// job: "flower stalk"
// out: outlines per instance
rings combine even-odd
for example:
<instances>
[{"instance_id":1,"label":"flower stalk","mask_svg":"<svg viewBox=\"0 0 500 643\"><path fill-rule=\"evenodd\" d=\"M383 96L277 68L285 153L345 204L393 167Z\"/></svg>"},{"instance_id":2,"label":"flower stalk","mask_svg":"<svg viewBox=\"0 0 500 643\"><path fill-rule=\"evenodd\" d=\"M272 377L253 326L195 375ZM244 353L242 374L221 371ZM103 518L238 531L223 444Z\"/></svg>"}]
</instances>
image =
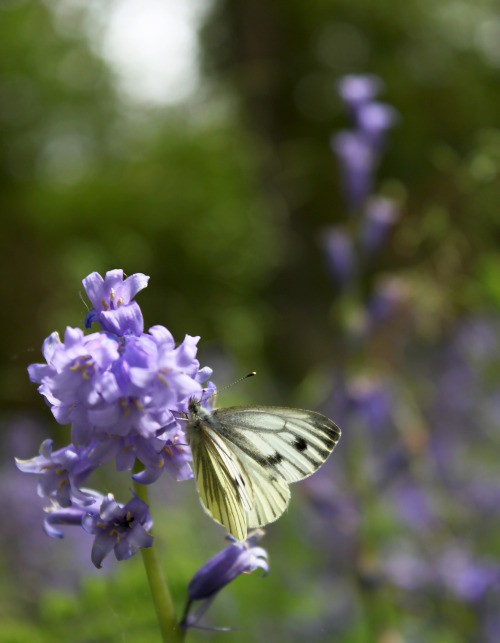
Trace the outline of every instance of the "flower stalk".
<instances>
[{"instance_id":1,"label":"flower stalk","mask_svg":"<svg viewBox=\"0 0 500 643\"><path fill-rule=\"evenodd\" d=\"M178 625L173 602L165 575L162 568L160 559L158 555L157 548L154 543L151 547L140 549L147 576L163 641L166 643L175 643L183 641L185 633ZM148 487L134 481L134 490L139 498L149 505L148 496Z\"/></svg>"}]
</instances>

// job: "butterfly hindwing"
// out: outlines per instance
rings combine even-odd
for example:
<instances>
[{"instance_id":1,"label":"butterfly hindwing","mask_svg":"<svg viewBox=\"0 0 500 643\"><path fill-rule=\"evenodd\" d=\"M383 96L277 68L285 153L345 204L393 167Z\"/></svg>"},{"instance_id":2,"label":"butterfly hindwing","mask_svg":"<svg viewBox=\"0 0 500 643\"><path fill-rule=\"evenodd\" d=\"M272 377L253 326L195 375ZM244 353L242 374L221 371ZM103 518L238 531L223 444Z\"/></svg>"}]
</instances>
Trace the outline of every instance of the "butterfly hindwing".
<instances>
[{"instance_id":1,"label":"butterfly hindwing","mask_svg":"<svg viewBox=\"0 0 500 643\"><path fill-rule=\"evenodd\" d=\"M250 528L260 527L275 521L285 510L289 502L290 496L290 491L287 483L273 472L269 472L253 462L250 458L244 463L249 476L252 481L254 496L254 507L249 511L247 511L247 526Z\"/></svg>"},{"instance_id":2,"label":"butterfly hindwing","mask_svg":"<svg viewBox=\"0 0 500 643\"><path fill-rule=\"evenodd\" d=\"M247 473L235 454L228 446L222 437L209 425L204 423L190 432L190 442L194 466L194 474L202 503L210 515L227 529L227 531L239 540L244 540L247 532L246 517L246 511L251 509L254 505L252 485Z\"/></svg>"},{"instance_id":3,"label":"butterfly hindwing","mask_svg":"<svg viewBox=\"0 0 500 643\"><path fill-rule=\"evenodd\" d=\"M212 414L217 421L219 433L233 446L237 446L240 460L246 465L246 456L268 470L273 470L280 474L287 483L295 482L306 478L319 468L331 453L338 441L341 433L337 425L326 417L316 412L280 407L231 407L214 410Z\"/></svg>"}]
</instances>

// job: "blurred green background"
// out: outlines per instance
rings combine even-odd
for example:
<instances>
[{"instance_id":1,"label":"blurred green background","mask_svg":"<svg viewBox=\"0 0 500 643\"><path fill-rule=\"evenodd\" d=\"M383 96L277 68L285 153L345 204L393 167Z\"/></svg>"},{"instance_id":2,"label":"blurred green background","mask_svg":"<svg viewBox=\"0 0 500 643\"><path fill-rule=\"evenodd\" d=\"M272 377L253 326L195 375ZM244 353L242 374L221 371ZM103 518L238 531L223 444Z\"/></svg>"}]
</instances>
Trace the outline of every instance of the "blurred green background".
<instances>
[{"instance_id":1,"label":"blurred green background","mask_svg":"<svg viewBox=\"0 0 500 643\"><path fill-rule=\"evenodd\" d=\"M198 40L191 90L175 100L176 86L158 78L162 98L144 96L131 78L126 89L103 44L120 11L139 20L147 5L161 12L155 27L171 39L175 3L2 0L0 7L0 199L3 224L1 242L3 320L0 369L3 503L0 562L0 641L157 641L155 618L139 557L119 565L107 558L104 571L91 570L87 540L69 533L63 543L49 540L41 531L42 512L35 498L35 482L16 472L11 458L34 456L42 439L51 435L61 445L68 443L67 429L56 426L25 372L28 364L41 360L40 344L51 331L84 324L81 278L114 268L151 275L149 287L138 296L147 327L163 323L180 343L185 333L200 335L199 358L213 369L218 387L256 369L258 377L225 392L218 403L278 404L323 410L342 426L344 437L320 483L295 487L289 512L269 530L264 542L272 561L269 577L243 576L220 594L208 616L208 623L241 627L236 633L189 632L188 640L397 642L402 641L499 641L500 622L491 606L498 598L500 478L495 470L500 416L496 318L500 304L499 210L500 206L500 8L493 0L380 1L218 0L192 4L192 20L183 26ZM372 72L384 80L381 99L396 107L400 116L377 172L377 192L396 200L401 215L382 251L373 259L352 291L338 288L327 272L321 240L324 227L348 221L330 136L350 124L334 84L341 75ZM200 565L223 546L222 531L201 512L193 484L164 480L158 484L153 511L166 570L181 612L187 582ZM422 555L451 547L474 559L470 567L443 563L460 588L486 584L481 596L431 582L409 587L421 571L408 567L406 588L386 571L383 563L395 537L403 548L409 543ZM376 486L371 472L401 439L412 481L437 515L427 524L405 520L388 484ZM390 421L398 438L373 436L367 419L351 399L390 381ZM398 285L395 313L375 328L366 328L370 300L384 282ZM344 530L339 506L325 513L330 485L357 516ZM441 479L434 435L446 424L455 441L448 451L446 430L437 442L452 474ZM129 480L108 470L100 482L106 490L127 493ZM468 483L496 509L482 514ZM187 48L168 53L171 67L184 64ZM350 554L334 556L339 536ZM475 330L463 340L463 324ZM487 583L477 569L493 574Z\"/></svg>"}]
</instances>

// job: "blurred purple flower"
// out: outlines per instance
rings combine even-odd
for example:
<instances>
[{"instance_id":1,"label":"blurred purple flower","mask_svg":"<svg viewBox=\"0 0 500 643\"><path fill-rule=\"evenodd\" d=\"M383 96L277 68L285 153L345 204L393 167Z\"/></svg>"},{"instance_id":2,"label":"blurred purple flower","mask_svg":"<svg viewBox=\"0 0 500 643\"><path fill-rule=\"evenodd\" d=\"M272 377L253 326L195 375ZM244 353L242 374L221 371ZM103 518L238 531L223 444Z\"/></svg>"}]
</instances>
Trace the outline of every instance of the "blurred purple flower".
<instances>
[{"instance_id":1,"label":"blurred purple flower","mask_svg":"<svg viewBox=\"0 0 500 643\"><path fill-rule=\"evenodd\" d=\"M261 528L250 533L244 542L239 542L228 534L227 539L233 543L205 563L195 574L188 585L188 601L181 625L185 629L196 626L200 618L204 613L217 593L242 573L250 573L261 567L267 575L269 568L267 557L267 551L256 545L265 533ZM200 609L193 614L189 614L193 601L204 601Z\"/></svg>"},{"instance_id":2,"label":"blurred purple flower","mask_svg":"<svg viewBox=\"0 0 500 643\"><path fill-rule=\"evenodd\" d=\"M95 535L94 543L92 548L91 559L96 568L100 568L104 558L113 550L117 560L126 560L136 553L139 548L151 547L153 543L153 536L147 532L152 528L153 522L149 514L148 507L142 500L135 496L125 505L117 503L111 493L104 497L99 509L89 511L82 517L82 525L88 533Z\"/></svg>"},{"instance_id":3,"label":"blurred purple flower","mask_svg":"<svg viewBox=\"0 0 500 643\"><path fill-rule=\"evenodd\" d=\"M98 321L103 329L120 336L130 333L138 335L142 333L144 327L142 313L137 303L132 300L138 292L147 286L149 277L141 273L134 274L123 280L123 270L117 269L106 272L104 280L98 272L91 273L82 282L93 307L88 313L85 319L85 327L90 328L93 321Z\"/></svg>"},{"instance_id":4,"label":"blurred purple flower","mask_svg":"<svg viewBox=\"0 0 500 643\"><path fill-rule=\"evenodd\" d=\"M360 247L367 255L372 255L378 251L386 239L390 230L394 225L399 217L399 213L394 201L386 197L373 196L368 199L364 209L360 232Z\"/></svg>"},{"instance_id":5,"label":"blurred purple flower","mask_svg":"<svg viewBox=\"0 0 500 643\"><path fill-rule=\"evenodd\" d=\"M337 284L341 287L345 286L355 274L355 257L354 250L351 239L345 230L338 226L331 226L323 229L322 239L327 265L331 275Z\"/></svg>"},{"instance_id":6,"label":"blurred purple flower","mask_svg":"<svg viewBox=\"0 0 500 643\"><path fill-rule=\"evenodd\" d=\"M486 317L467 317L461 324L457 330L454 342L459 353L468 364L475 365L483 364L496 360L500 352L500 344L499 339L498 326L496 322Z\"/></svg>"},{"instance_id":7,"label":"blurred purple flower","mask_svg":"<svg viewBox=\"0 0 500 643\"><path fill-rule=\"evenodd\" d=\"M475 602L483 598L486 593L493 587L499 588L500 582L500 566L497 561L475 559L464 549L457 547L450 547L443 555L438 566L438 571L445 587L451 591L458 599L468 602Z\"/></svg>"},{"instance_id":8,"label":"blurred purple flower","mask_svg":"<svg viewBox=\"0 0 500 643\"><path fill-rule=\"evenodd\" d=\"M345 199L350 206L354 208L360 207L373 189L374 174L378 161L375 151L369 141L360 132L343 130L331 138L331 146L339 161Z\"/></svg>"},{"instance_id":9,"label":"blurred purple flower","mask_svg":"<svg viewBox=\"0 0 500 643\"><path fill-rule=\"evenodd\" d=\"M392 410L392 393L386 383L368 376L358 376L350 380L347 385L345 393L345 402L348 412L362 419L371 430L375 431L379 431L389 424Z\"/></svg>"},{"instance_id":10,"label":"blurred purple flower","mask_svg":"<svg viewBox=\"0 0 500 643\"><path fill-rule=\"evenodd\" d=\"M434 500L433 495L426 493L419 483L407 477L405 477L397 482L391 489L387 491L387 498L392 501L394 507L397 514L398 518L405 522L413 529L427 530L435 527L438 523L438 514L434 506Z\"/></svg>"},{"instance_id":11,"label":"blurred purple flower","mask_svg":"<svg viewBox=\"0 0 500 643\"><path fill-rule=\"evenodd\" d=\"M359 107L371 101L380 92L383 87L383 82L378 76L371 74L351 74L340 77L336 83L338 94L355 116Z\"/></svg>"},{"instance_id":12,"label":"blurred purple flower","mask_svg":"<svg viewBox=\"0 0 500 643\"><path fill-rule=\"evenodd\" d=\"M392 315L401 303L408 298L407 288L402 280L394 276L390 276L377 285L371 298L368 303L368 311L370 320L375 323L383 322L391 315Z\"/></svg>"},{"instance_id":13,"label":"blurred purple flower","mask_svg":"<svg viewBox=\"0 0 500 643\"><path fill-rule=\"evenodd\" d=\"M434 567L421 553L418 553L406 544L404 545L393 545L382 554L380 563L382 571L386 579L398 587L408 591L421 591L436 583L437 577Z\"/></svg>"},{"instance_id":14,"label":"blurred purple flower","mask_svg":"<svg viewBox=\"0 0 500 643\"><path fill-rule=\"evenodd\" d=\"M399 116L397 110L389 104L378 102L370 102L360 106L357 112L357 123L360 130L375 150L381 151L384 144L388 130L392 128L397 122Z\"/></svg>"}]
</instances>

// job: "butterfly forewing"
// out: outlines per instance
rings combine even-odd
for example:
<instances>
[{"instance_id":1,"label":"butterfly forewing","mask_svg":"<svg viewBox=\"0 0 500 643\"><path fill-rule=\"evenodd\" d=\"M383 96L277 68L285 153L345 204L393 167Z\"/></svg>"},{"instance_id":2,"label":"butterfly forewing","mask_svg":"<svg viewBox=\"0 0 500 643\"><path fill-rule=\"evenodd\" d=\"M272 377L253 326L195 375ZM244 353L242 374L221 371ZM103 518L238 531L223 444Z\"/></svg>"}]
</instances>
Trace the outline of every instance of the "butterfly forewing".
<instances>
[{"instance_id":1,"label":"butterfly forewing","mask_svg":"<svg viewBox=\"0 0 500 643\"><path fill-rule=\"evenodd\" d=\"M213 415L219 424L218 431L233 446L237 447L240 460L246 464L246 456L268 471L274 470L280 474L286 482L295 482L303 479L315 472L328 457L340 438L340 429L328 418L316 412L280 407L232 407L214 410Z\"/></svg>"},{"instance_id":2,"label":"butterfly forewing","mask_svg":"<svg viewBox=\"0 0 500 643\"><path fill-rule=\"evenodd\" d=\"M223 438L207 424L203 422L202 426L192 429L189 433L194 466L194 474L202 503L208 512L214 519L225 527L229 533L239 540L244 540L247 532L246 519L246 511L251 510L254 505L252 485L247 473L239 461L237 456L228 446Z\"/></svg>"}]
</instances>

